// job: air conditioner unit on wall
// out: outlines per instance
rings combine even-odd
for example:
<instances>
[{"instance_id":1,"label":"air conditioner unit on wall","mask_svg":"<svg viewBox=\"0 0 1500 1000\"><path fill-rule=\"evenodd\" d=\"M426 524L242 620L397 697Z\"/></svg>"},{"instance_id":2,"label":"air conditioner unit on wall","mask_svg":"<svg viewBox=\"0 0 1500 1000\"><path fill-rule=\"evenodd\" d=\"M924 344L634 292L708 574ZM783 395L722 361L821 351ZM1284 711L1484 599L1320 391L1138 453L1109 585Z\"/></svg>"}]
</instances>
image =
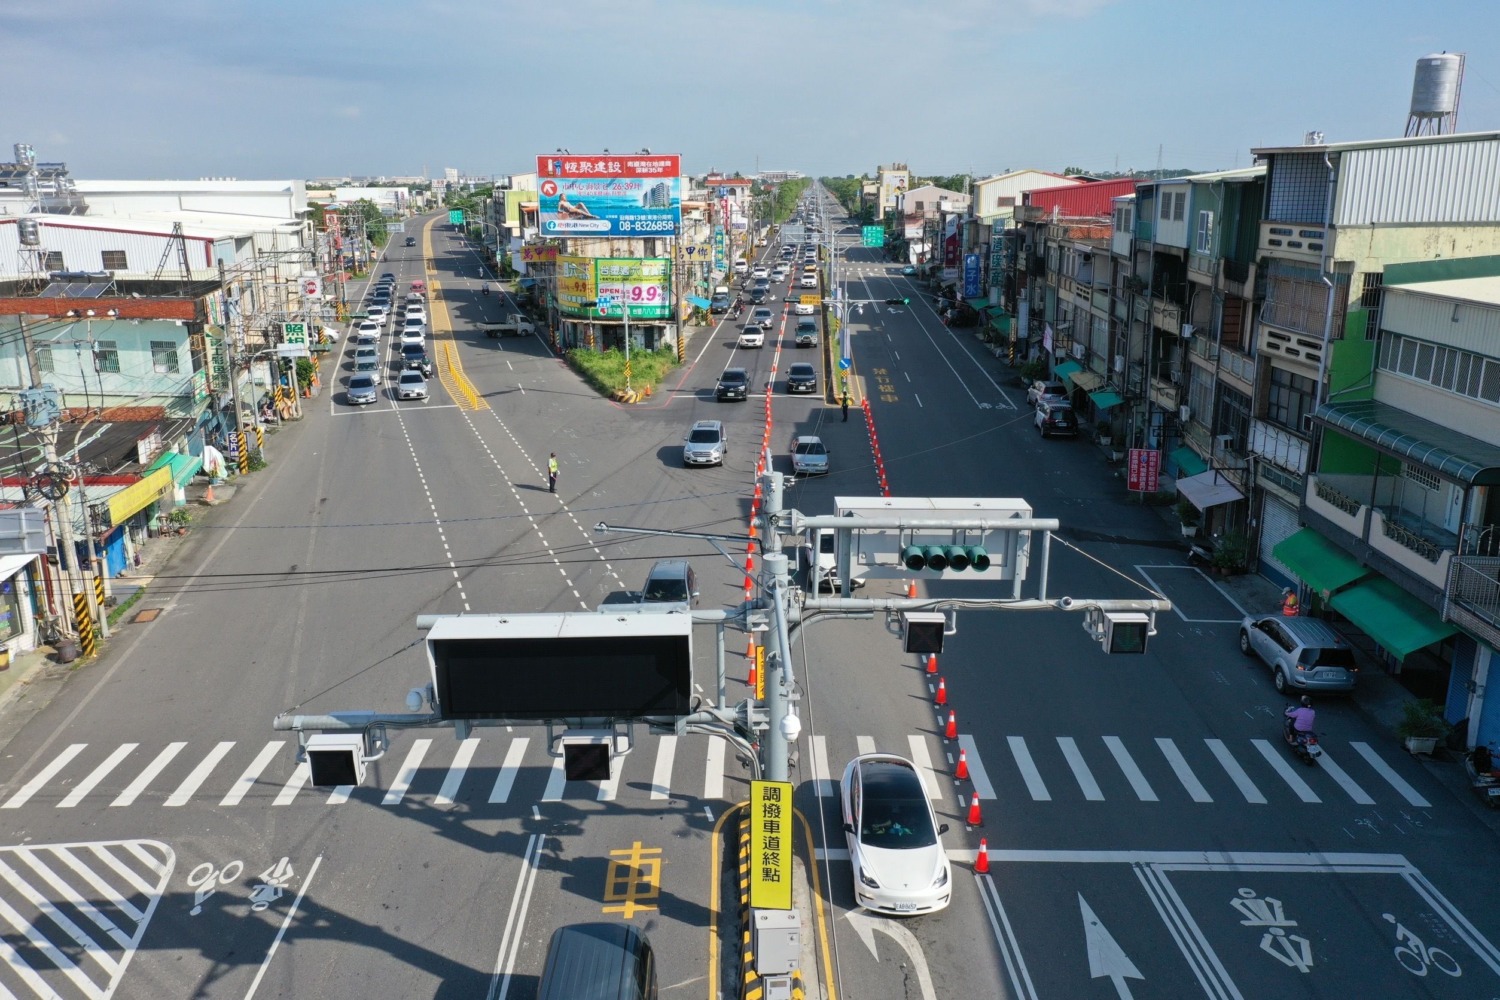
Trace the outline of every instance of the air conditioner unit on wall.
<instances>
[{"instance_id":1,"label":"air conditioner unit on wall","mask_svg":"<svg viewBox=\"0 0 1500 1000\"><path fill-rule=\"evenodd\" d=\"M1183 340L1191 340L1196 330L1195 325L1190 323L1183 323L1181 329L1181 336Z\"/></svg>"},{"instance_id":2,"label":"air conditioner unit on wall","mask_svg":"<svg viewBox=\"0 0 1500 1000\"><path fill-rule=\"evenodd\" d=\"M1181 405L1178 409L1179 422L1185 424L1191 419L1191 408L1187 405Z\"/></svg>"},{"instance_id":3,"label":"air conditioner unit on wall","mask_svg":"<svg viewBox=\"0 0 1500 1000\"><path fill-rule=\"evenodd\" d=\"M1085 357L1085 346L1080 343L1074 343L1072 346L1073 357L1078 360L1083 360Z\"/></svg>"},{"instance_id":4,"label":"air conditioner unit on wall","mask_svg":"<svg viewBox=\"0 0 1500 1000\"><path fill-rule=\"evenodd\" d=\"M1125 356L1118 354L1114 356L1113 369L1116 373L1123 373L1125 370Z\"/></svg>"}]
</instances>

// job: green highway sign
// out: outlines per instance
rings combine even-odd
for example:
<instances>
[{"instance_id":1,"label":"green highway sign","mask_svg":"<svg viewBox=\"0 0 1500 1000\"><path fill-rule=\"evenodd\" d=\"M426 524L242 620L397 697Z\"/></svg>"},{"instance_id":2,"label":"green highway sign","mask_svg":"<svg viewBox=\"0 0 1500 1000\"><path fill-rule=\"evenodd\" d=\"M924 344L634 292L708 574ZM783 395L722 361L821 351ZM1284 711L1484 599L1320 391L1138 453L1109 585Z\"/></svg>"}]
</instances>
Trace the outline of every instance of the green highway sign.
<instances>
[{"instance_id":1,"label":"green highway sign","mask_svg":"<svg viewBox=\"0 0 1500 1000\"><path fill-rule=\"evenodd\" d=\"M464 212L460 209L456 209L449 212L449 223L456 226L464 224Z\"/></svg>"},{"instance_id":2,"label":"green highway sign","mask_svg":"<svg viewBox=\"0 0 1500 1000\"><path fill-rule=\"evenodd\" d=\"M880 226L871 226L867 225L862 227L862 245L866 247L883 247L885 242L884 235L884 229Z\"/></svg>"}]
</instances>

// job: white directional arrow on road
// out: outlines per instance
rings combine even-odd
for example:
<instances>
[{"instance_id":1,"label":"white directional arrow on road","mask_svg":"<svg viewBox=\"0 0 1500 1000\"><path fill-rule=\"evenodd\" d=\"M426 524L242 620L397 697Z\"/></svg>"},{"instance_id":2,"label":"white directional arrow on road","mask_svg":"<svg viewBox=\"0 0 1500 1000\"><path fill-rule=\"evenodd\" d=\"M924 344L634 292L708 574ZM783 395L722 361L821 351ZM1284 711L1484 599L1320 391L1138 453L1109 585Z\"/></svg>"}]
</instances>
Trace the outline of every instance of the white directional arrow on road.
<instances>
[{"instance_id":1,"label":"white directional arrow on road","mask_svg":"<svg viewBox=\"0 0 1500 1000\"><path fill-rule=\"evenodd\" d=\"M861 911L852 911L846 914L846 918L874 957L879 962L874 935L877 930L893 939L908 954L924 1000L938 1000L928 966L919 941L907 928L898 923L873 917Z\"/></svg>"},{"instance_id":2,"label":"white directional arrow on road","mask_svg":"<svg viewBox=\"0 0 1500 1000\"><path fill-rule=\"evenodd\" d=\"M1144 979L1140 973L1112 936L1100 921L1080 893L1078 897L1086 938L1091 978L1109 977L1114 985L1121 1000L1130 1000L1132 995L1124 979L1129 978Z\"/></svg>"}]
</instances>

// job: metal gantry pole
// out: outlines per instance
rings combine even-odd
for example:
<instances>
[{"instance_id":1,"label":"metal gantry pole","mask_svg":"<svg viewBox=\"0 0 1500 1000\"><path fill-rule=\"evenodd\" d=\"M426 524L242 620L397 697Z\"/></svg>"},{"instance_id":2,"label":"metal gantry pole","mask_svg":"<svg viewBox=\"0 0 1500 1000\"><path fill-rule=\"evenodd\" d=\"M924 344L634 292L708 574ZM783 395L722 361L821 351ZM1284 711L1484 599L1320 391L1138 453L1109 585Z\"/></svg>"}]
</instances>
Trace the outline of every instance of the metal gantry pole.
<instances>
[{"instance_id":1,"label":"metal gantry pole","mask_svg":"<svg viewBox=\"0 0 1500 1000\"><path fill-rule=\"evenodd\" d=\"M767 663L766 707L769 726L763 743L764 771L766 778L773 781L789 781L791 746L800 730L793 711L791 693L796 679L790 655L789 629L787 619L790 584L789 562L782 547L778 524L783 508L783 475L770 470L765 513L765 529L762 533L762 566L768 580L772 625L769 635L772 647Z\"/></svg>"}]
</instances>

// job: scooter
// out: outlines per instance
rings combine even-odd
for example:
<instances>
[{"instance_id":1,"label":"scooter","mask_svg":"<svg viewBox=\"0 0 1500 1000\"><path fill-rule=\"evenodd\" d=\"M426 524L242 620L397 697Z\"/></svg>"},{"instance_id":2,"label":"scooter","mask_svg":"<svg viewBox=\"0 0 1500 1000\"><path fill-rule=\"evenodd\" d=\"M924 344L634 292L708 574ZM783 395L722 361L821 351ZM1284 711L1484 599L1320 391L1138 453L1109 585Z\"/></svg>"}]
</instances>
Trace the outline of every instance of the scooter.
<instances>
[{"instance_id":1,"label":"scooter","mask_svg":"<svg viewBox=\"0 0 1500 1000\"><path fill-rule=\"evenodd\" d=\"M1292 720L1288 719L1284 727L1283 739L1301 762L1312 767L1323 754L1315 732L1303 732L1294 730L1292 726Z\"/></svg>"},{"instance_id":2,"label":"scooter","mask_svg":"<svg viewBox=\"0 0 1500 1000\"><path fill-rule=\"evenodd\" d=\"M1465 769L1472 787L1490 808L1500 808L1500 775L1500 771L1496 770L1492 752L1488 746L1479 745L1464 755Z\"/></svg>"}]
</instances>

